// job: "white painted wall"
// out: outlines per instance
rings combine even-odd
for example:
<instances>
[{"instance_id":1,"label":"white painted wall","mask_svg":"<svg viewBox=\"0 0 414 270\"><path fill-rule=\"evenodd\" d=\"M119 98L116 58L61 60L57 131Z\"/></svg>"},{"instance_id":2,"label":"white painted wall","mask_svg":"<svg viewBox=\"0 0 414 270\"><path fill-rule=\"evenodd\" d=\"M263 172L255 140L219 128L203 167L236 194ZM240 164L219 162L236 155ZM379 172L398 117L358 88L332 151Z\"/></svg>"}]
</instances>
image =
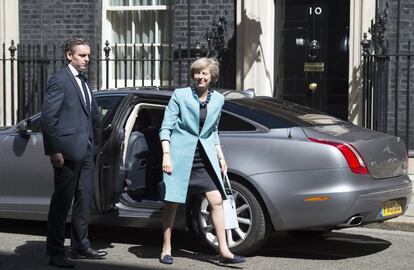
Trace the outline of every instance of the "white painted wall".
<instances>
[{"instance_id":1,"label":"white painted wall","mask_svg":"<svg viewBox=\"0 0 414 270\"><path fill-rule=\"evenodd\" d=\"M363 103L362 96L362 51L361 42L363 39L363 33L368 31L372 19L375 19L375 0L350 0L350 26L349 59L349 79L348 120L353 123L358 125L362 125L362 107ZM368 32L368 39L371 39Z\"/></svg>"},{"instance_id":2,"label":"white painted wall","mask_svg":"<svg viewBox=\"0 0 414 270\"><path fill-rule=\"evenodd\" d=\"M10 58L10 54L8 50L11 44L11 40L14 40L16 46L19 41L19 16L18 1L4 0L0 0L0 58L4 57L3 56L3 43L5 44L6 54L6 58L9 59ZM11 93L10 91L11 87L9 77L10 79L10 66L8 61L6 64L6 76L7 77L3 78L3 62L1 62L0 69L0 109L0 126L7 125L11 124L11 113L6 114L7 118L4 122L4 113L3 106L5 100L6 102L6 108L9 112L11 108ZM15 65L15 71L14 69L15 78L14 80L16 83L14 88L17 89L17 65ZM17 96L15 92L15 108L17 108ZM4 80L6 83L6 90L3 87ZM5 90L7 95L4 95Z\"/></svg>"},{"instance_id":3,"label":"white painted wall","mask_svg":"<svg viewBox=\"0 0 414 270\"><path fill-rule=\"evenodd\" d=\"M236 85L236 90L242 90L254 87L256 95L261 95L272 96L274 89L274 47L275 29L274 25L275 17L275 5L274 0L267 0L253 1L237 0L237 62Z\"/></svg>"}]
</instances>

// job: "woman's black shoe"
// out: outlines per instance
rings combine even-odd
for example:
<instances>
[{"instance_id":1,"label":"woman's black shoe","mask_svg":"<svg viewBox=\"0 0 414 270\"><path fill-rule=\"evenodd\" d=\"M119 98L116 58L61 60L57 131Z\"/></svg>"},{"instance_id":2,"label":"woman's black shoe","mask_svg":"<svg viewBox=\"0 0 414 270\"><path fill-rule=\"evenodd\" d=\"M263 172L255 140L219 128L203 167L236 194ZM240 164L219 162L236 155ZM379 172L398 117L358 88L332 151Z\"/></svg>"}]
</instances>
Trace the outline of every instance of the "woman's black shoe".
<instances>
[{"instance_id":1,"label":"woman's black shoe","mask_svg":"<svg viewBox=\"0 0 414 270\"><path fill-rule=\"evenodd\" d=\"M173 264L173 257L170 255L166 255L164 256L159 258L159 262L160 262L164 264Z\"/></svg>"},{"instance_id":2,"label":"woman's black shoe","mask_svg":"<svg viewBox=\"0 0 414 270\"><path fill-rule=\"evenodd\" d=\"M219 263L224 264L237 264L242 263L246 261L245 257L236 255L235 254L233 258L227 258L220 256L219 257Z\"/></svg>"}]
</instances>

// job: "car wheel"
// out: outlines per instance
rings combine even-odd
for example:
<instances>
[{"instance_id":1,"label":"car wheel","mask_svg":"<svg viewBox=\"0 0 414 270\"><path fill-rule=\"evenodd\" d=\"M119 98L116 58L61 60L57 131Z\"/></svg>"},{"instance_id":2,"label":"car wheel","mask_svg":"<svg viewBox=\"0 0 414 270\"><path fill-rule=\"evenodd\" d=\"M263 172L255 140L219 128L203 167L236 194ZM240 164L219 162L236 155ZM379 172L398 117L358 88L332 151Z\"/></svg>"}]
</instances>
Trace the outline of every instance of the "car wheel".
<instances>
[{"instance_id":1,"label":"car wheel","mask_svg":"<svg viewBox=\"0 0 414 270\"><path fill-rule=\"evenodd\" d=\"M233 181L231 183L237 210L239 225L239 229L226 230L227 242L232 252L238 254L247 254L255 251L263 245L267 239L270 230L263 210L261 205L253 193L247 188L241 184ZM212 248L217 249L218 243L214 227L212 223L209 204L205 196L200 196L195 199L192 205L192 226L196 235L204 245Z\"/></svg>"}]
</instances>

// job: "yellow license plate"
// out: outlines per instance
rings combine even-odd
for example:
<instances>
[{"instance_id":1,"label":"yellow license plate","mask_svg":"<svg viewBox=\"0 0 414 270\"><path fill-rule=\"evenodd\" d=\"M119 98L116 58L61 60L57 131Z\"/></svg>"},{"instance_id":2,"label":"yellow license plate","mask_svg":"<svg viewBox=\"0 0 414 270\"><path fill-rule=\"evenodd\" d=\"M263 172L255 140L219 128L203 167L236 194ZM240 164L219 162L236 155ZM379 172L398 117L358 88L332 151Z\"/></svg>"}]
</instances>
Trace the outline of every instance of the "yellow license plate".
<instances>
[{"instance_id":1,"label":"yellow license plate","mask_svg":"<svg viewBox=\"0 0 414 270\"><path fill-rule=\"evenodd\" d=\"M402 214L402 209L401 202L398 200L391 200L383 203L382 212L382 216L385 217L400 214Z\"/></svg>"}]
</instances>

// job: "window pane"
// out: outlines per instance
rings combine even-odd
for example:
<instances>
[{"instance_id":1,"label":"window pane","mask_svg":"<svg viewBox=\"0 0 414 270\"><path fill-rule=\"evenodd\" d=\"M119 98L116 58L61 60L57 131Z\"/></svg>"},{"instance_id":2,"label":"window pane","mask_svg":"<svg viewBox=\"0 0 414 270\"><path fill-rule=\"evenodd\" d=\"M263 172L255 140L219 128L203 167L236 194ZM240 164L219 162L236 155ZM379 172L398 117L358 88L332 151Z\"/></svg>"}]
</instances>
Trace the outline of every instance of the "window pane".
<instances>
[{"instance_id":1,"label":"window pane","mask_svg":"<svg viewBox=\"0 0 414 270\"><path fill-rule=\"evenodd\" d=\"M135 32L135 43L151 43L155 42L154 37L155 28L154 17L155 12L153 11L138 11L133 13L135 14L134 18L134 22L136 31Z\"/></svg>"},{"instance_id":2,"label":"window pane","mask_svg":"<svg viewBox=\"0 0 414 270\"><path fill-rule=\"evenodd\" d=\"M136 6L145 5L152 5L152 1L154 0L132 0L132 5Z\"/></svg>"},{"instance_id":3,"label":"window pane","mask_svg":"<svg viewBox=\"0 0 414 270\"><path fill-rule=\"evenodd\" d=\"M158 40L162 43L167 44L170 42L171 38L171 31L170 29L171 23L170 13L165 11L158 11L157 16L157 21L159 30L157 34L158 34Z\"/></svg>"},{"instance_id":4,"label":"window pane","mask_svg":"<svg viewBox=\"0 0 414 270\"><path fill-rule=\"evenodd\" d=\"M255 131L256 127L253 125L245 121L230 114L223 112L221 116L220 122L218 127L219 131Z\"/></svg>"},{"instance_id":5,"label":"window pane","mask_svg":"<svg viewBox=\"0 0 414 270\"><path fill-rule=\"evenodd\" d=\"M136 55L138 60L139 60L136 65L135 74L136 78L140 80L144 79L145 80L151 80L151 68L152 70L154 63L150 60L153 58L153 54L151 52L151 47L149 46L138 46L140 47L136 47Z\"/></svg>"},{"instance_id":6,"label":"window pane","mask_svg":"<svg viewBox=\"0 0 414 270\"><path fill-rule=\"evenodd\" d=\"M168 4L168 0L155 0L155 4L158 5L167 5Z\"/></svg>"},{"instance_id":7,"label":"window pane","mask_svg":"<svg viewBox=\"0 0 414 270\"><path fill-rule=\"evenodd\" d=\"M120 101L122 97L120 96L101 97L103 96L96 98L97 104L98 102L98 107L102 123L103 125L103 121L102 120L107 116L110 111L116 107Z\"/></svg>"},{"instance_id":8,"label":"window pane","mask_svg":"<svg viewBox=\"0 0 414 270\"><path fill-rule=\"evenodd\" d=\"M109 14L109 21L111 22L112 28L112 39L113 43L132 43L132 32L131 13L127 11L111 11Z\"/></svg>"},{"instance_id":9,"label":"window pane","mask_svg":"<svg viewBox=\"0 0 414 270\"><path fill-rule=\"evenodd\" d=\"M172 57L171 40L172 36L171 31L171 21L172 19L171 10L147 10L151 7L156 8L156 5L168 5L171 1L163 0L109 0L111 6L126 6L125 10L108 10L106 13L107 18L111 25L112 30L110 42L112 45L111 57L114 61L110 63L111 78L117 81L117 87L123 86L126 78L128 86L138 86L143 84L147 85L152 82L154 85L169 83L172 67L172 63L168 60ZM132 10L135 6L147 6L142 10ZM118 45L116 51L114 44ZM132 9L128 10L128 5ZM124 48L126 43L127 49Z\"/></svg>"},{"instance_id":10,"label":"window pane","mask_svg":"<svg viewBox=\"0 0 414 270\"><path fill-rule=\"evenodd\" d=\"M110 0L110 1L109 5L112 6L129 6L129 0Z\"/></svg>"},{"instance_id":11,"label":"window pane","mask_svg":"<svg viewBox=\"0 0 414 270\"><path fill-rule=\"evenodd\" d=\"M132 61L125 61L125 59L132 59L132 49L130 45L126 49L125 46L117 46L117 48L116 49L113 45L112 50L114 55L114 59L116 59L116 77L118 80L122 80L126 78L129 79L127 80L132 79L132 73L131 75L132 65ZM115 73L115 69L113 72Z\"/></svg>"},{"instance_id":12,"label":"window pane","mask_svg":"<svg viewBox=\"0 0 414 270\"><path fill-rule=\"evenodd\" d=\"M160 80L164 81L163 84L168 83L167 81L169 81L172 74L170 74L170 70L172 70L172 62L170 61L171 57L171 50L172 52L170 45L163 45L158 48L160 63L159 69L160 71L159 77L160 75Z\"/></svg>"}]
</instances>

